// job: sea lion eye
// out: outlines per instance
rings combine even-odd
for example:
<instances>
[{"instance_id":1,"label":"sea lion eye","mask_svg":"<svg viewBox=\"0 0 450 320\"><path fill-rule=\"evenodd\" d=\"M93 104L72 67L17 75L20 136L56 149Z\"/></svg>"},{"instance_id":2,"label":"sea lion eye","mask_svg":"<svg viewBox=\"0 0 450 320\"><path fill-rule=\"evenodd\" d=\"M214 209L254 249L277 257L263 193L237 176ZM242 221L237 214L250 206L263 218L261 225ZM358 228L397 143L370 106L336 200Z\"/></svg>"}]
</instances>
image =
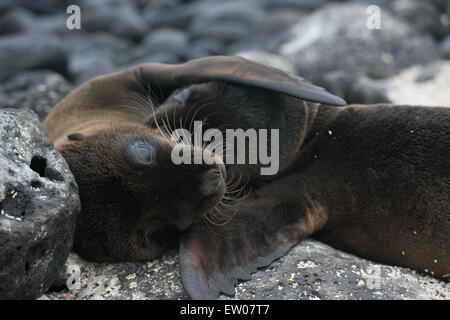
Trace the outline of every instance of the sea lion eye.
<instances>
[{"instance_id":1,"label":"sea lion eye","mask_svg":"<svg viewBox=\"0 0 450 320\"><path fill-rule=\"evenodd\" d=\"M147 163L151 163L154 161L155 155L155 151L153 147L149 146L147 148L147 146L145 147L138 147L137 150L137 154L140 159Z\"/></svg>"},{"instance_id":2,"label":"sea lion eye","mask_svg":"<svg viewBox=\"0 0 450 320\"><path fill-rule=\"evenodd\" d=\"M145 143L134 143L133 145L132 143L130 150L131 160L135 163L139 165L148 165L154 163L156 156L156 150L154 146L150 144Z\"/></svg>"}]
</instances>

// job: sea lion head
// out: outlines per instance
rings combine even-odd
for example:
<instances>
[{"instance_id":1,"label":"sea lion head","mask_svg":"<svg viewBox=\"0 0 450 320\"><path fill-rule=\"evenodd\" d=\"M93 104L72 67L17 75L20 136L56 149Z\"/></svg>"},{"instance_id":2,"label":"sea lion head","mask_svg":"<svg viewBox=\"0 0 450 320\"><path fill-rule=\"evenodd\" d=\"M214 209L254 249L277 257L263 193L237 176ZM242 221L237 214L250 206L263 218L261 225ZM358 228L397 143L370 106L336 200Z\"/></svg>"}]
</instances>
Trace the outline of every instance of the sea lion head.
<instances>
[{"instance_id":1,"label":"sea lion head","mask_svg":"<svg viewBox=\"0 0 450 320\"><path fill-rule=\"evenodd\" d=\"M214 164L187 164L175 165L171 159L171 152L174 145L161 133L144 126L132 125L119 125L100 131L93 135L85 135L78 133L70 134L67 143L62 152L72 171L79 186L83 209L78 218L73 249L89 260L114 261L146 260L157 256L176 244L180 233L196 220L201 219L221 201L225 191L225 169L219 158L213 154L203 154L214 159Z\"/></svg>"}]
</instances>

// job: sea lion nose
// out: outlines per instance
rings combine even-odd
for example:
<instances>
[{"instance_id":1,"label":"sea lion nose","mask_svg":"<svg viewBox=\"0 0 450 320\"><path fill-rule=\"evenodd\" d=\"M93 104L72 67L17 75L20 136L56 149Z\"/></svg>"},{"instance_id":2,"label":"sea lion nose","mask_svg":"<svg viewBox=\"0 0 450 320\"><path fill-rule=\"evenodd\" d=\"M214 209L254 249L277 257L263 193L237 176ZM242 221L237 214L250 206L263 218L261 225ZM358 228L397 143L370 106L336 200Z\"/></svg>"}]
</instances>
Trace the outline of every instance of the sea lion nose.
<instances>
[{"instance_id":1,"label":"sea lion nose","mask_svg":"<svg viewBox=\"0 0 450 320\"><path fill-rule=\"evenodd\" d=\"M202 195L207 196L214 194L223 182L224 178L224 175L221 169L222 168L213 168L208 170L204 173L203 180L202 184L200 188L200 193L201 191Z\"/></svg>"}]
</instances>

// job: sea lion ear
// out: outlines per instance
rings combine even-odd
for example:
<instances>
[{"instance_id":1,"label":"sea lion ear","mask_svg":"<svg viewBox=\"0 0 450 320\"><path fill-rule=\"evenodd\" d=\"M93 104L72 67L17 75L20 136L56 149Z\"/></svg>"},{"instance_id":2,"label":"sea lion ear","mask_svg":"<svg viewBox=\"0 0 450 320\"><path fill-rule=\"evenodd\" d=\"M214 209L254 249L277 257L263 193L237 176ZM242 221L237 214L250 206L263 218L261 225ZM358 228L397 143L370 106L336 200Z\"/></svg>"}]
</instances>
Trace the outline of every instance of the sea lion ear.
<instances>
[{"instance_id":1,"label":"sea lion ear","mask_svg":"<svg viewBox=\"0 0 450 320\"><path fill-rule=\"evenodd\" d=\"M79 132L74 132L76 133L71 133L67 135L67 138L72 141L82 141L86 139L87 137L88 136L84 134Z\"/></svg>"},{"instance_id":2,"label":"sea lion ear","mask_svg":"<svg viewBox=\"0 0 450 320\"><path fill-rule=\"evenodd\" d=\"M201 223L195 224L183 234L180 246L180 272L183 285L186 292L191 299L216 299L222 293L231 296L235 294L235 286L239 280L250 280L252 273L256 272L257 268L266 267L289 251L290 245L280 243L267 229L263 228L253 232L247 233L236 225L237 230L223 229L203 221Z\"/></svg>"},{"instance_id":3,"label":"sea lion ear","mask_svg":"<svg viewBox=\"0 0 450 320\"><path fill-rule=\"evenodd\" d=\"M203 58L192 60L183 64L175 65L153 64L140 65L142 78L152 82L158 82L160 87L166 87L170 83L173 89L191 84L212 81L220 81L237 84L241 84L265 89L285 94L291 96L310 101L332 105L347 105L343 99L331 94L324 89L314 85L302 78L288 73L241 57L233 56L212 56Z\"/></svg>"}]
</instances>

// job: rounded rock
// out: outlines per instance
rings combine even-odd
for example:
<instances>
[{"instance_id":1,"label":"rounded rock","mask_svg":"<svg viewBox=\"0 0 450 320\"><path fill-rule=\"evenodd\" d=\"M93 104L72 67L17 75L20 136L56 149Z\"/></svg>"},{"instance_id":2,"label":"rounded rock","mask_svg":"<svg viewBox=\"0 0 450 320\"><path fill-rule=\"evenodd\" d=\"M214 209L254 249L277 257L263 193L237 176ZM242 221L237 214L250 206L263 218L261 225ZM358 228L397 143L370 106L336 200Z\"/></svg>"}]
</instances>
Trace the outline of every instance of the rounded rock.
<instances>
[{"instance_id":1,"label":"rounded rock","mask_svg":"<svg viewBox=\"0 0 450 320\"><path fill-rule=\"evenodd\" d=\"M80 203L76 183L65 160L53 147L34 112L27 110L0 109L0 258L0 299L34 299L40 296L49 288L60 272L69 254L72 245L76 216L80 210Z\"/></svg>"}]
</instances>

